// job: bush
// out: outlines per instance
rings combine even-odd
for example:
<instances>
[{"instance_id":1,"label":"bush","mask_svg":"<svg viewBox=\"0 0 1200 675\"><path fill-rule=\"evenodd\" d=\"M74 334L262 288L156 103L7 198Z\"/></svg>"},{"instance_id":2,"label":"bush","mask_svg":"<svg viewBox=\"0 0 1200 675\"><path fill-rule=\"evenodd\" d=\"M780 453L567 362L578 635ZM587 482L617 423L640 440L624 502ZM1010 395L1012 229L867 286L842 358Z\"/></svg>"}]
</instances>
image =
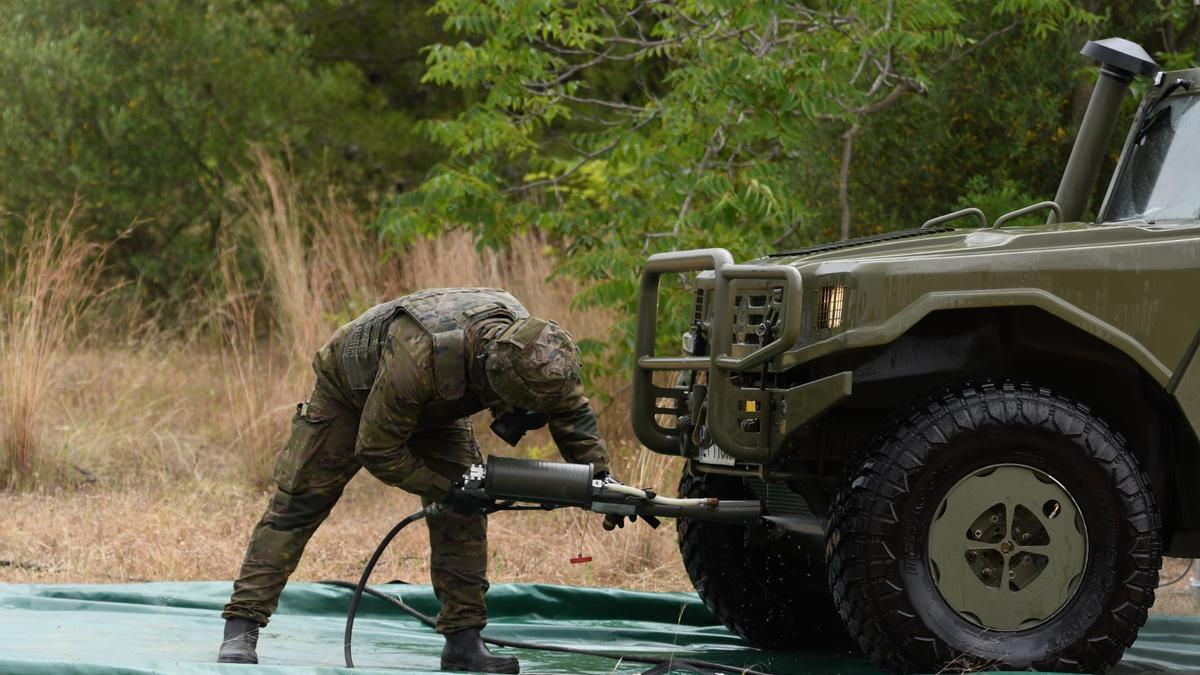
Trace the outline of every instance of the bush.
<instances>
[{"instance_id":1,"label":"bush","mask_svg":"<svg viewBox=\"0 0 1200 675\"><path fill-rule=\"evenodd\" d=\"M0 188L0 211L18 213L71 204L78 194L87 199L87 211L78 218L100 242L118 240L110 257L119 275L138 278L160 297L184 292L213 262L226 223L229 189L248 166L250 142L289 147L297 164L315 172L326 162L325 148L336 147L345 135L344 112L372 106L360 73L346 64L313 69L304 54L310 39L296 32L289 2L246 3L235 0L100 0L64 3L54 0L0 0L0 64L0 162L6 169ZM21 223L9 220L8 230L20 229Z\"/></svg>"}]
</instances>

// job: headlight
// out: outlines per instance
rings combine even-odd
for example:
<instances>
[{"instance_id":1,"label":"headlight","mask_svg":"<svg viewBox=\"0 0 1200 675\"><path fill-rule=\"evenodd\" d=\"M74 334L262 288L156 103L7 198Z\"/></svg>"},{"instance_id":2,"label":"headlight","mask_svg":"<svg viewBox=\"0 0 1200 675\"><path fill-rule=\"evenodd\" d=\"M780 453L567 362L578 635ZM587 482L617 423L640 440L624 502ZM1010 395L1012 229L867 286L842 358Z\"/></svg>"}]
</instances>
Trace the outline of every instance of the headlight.
<instances>
[{"instance_id":1,"label":"headlight","mask_svg":"<svg viewBox=\"0 0 1200 675\"><path fill-rule=\"evenodd\" d=\"M682 348L684 353L690 355L694 355L695 345L695 332L690 330L682 335Z\"/></svg>"},{"instance_id":2,"label":"headlight","mask_svg":"<svg viewBox=\"0 0 1200 675\"><path fill-rule=\"evenodd\" d=\"M842 327L844 318L845 284L840 283L820 287L817 323L818 329L829 330Z\"/></svg>"}]
</instances>

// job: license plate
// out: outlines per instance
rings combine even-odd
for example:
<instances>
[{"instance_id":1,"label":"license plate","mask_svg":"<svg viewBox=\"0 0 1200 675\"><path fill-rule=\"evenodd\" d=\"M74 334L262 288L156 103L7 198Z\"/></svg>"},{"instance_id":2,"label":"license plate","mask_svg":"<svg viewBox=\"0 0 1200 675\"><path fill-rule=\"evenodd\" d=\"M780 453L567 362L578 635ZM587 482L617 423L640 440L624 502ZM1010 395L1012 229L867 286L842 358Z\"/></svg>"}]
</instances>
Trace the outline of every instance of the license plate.
<instances>
[{"instance_id":1,"label":"license plate","mask_svg":"<svg viewBox=\"0 0 1200 675\"><path fill-rule=\"evenodd\" d=\"M735 465L735 458L727 454L714 444L704 447L700 449L699 460L701 463L718 465L731 466Z\"/></svg>"}]
</instances>

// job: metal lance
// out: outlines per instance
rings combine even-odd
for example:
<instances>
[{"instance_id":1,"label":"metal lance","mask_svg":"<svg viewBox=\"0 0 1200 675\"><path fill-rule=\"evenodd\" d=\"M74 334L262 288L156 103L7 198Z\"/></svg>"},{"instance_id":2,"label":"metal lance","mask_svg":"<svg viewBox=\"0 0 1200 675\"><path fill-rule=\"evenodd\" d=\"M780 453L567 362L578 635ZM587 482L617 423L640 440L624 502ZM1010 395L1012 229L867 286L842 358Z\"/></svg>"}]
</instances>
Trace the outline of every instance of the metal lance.
<instances>
[{"instance_id":1,"label":"metal lance","mask_svg":"<svg viewBox=\"0 0 1200 675\"><path fill-rule=\"evenodd\" d=\"M1139 75L1153 76L1159 72L1159 67L1140 45L1121 38L1110 38L1103 40L1087 42L1080 53L1101 64L1100 73L1081 124L1055 198L1062 210L1062 221L1068 222L1081 220L1108 149L1123 99L1133 79Z\"/></svg>"}]
</instances>

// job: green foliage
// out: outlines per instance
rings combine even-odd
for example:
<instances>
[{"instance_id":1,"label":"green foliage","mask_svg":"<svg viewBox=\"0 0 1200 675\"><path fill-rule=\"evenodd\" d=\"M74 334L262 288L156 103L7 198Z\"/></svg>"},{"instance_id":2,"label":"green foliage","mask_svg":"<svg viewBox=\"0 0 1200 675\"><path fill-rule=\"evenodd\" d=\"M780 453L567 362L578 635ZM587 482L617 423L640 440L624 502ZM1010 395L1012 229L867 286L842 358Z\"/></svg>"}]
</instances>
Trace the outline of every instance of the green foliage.
<instances>
[{"instance_id":1,"label":"green foliage","mask_svg":"<svg viewBox=\"0 0 1200 675\"><path fill-rule=\"evenodd\" d=\"M964 193L955 208L975 207L981 209L988 218L988 222L992 223L1000 216L1039 201L1035 196L1025 192L1023 186L1016 181L1005 177L998 178L983 176L973 176L966 184ZM1045 218L1045 213L1038 213L1039 217Z\"/></svg>"},{"instance_id":2,"label":"green foliage","mask_svg":"<svg viewBox=\"0 0 1200 675\"><path fill-rule=\"evenodd\" d=\"M1064 35L1048 40L1038 39L1030 28L1015 27L989 45L980 58L962 59L946 67L929 86L926 96L910 97L887 115L870 121L860 137L861 154L881 160L856 164L850 190L856 199L859 229L870 232L919 226L923 221L954 209L956 204L981 207L991 220L1008 210L1053 197L1073 141L1071 96L1078 86L1084 104L1095 73L1081 69L1077 51L1086 38ZM970 23L987 25L992 17L982 13L968 19ZM992 185L1000 190L994 197L988 194ZM872 199L882 185L887 192Z\"/></svg>"},{"instance_id":3,"label":"green foliage","mask_svg":"<svg viewBox=\"0 0 1200 675\"><path fill-rule=\"evenodd\" d=\"M426 69L424 47L448 38L439 21L429 15L432 0L311 0L297 8L294 19L297 30L309 39L306 53L312 67L344 66L355 70L376 104L363 109L348 108L334 114L348 115L338 150L345 160L334 164L338 181L373 201L390 191L403 190L422 181L427 170L443 157L439 147L416 130L418 120L452 114L463 107L463 92L422 82Z\"/></svg>"},{"instance_id":4,"label":"green foliage","mask_svg":"<svg viewBox=\"0 0 1200 675\"><path fill-rule=\"evenodd\" d=\"M46 0L0 0L0 64L0 161L5 167L5 180L0 186L0 209L19 214L81 197L87 222L105 241L129 230L112 252L122 269L161 291L186 281L210 263L227 208L230 186L236 181L252 142L275 148L290 147L296 162L315 167L324 162L323 149L335 141L344 110L372 107L358 73L341 65L315 72L304 67L308 40L291 26L291 9L279 3L258 4L229 0L157 0L100 0L84 3L63 3Z\"/></svg>"},{"instance_id":5,"label":"green foliage","mask_svg":"<svg viewBox=\"0 0 1200 675\"><path fill-rule=\"evenodd\" d=\"M806 6L782 2L691 1L665 4L629 0L576 3L563 0L439 0L434 9L463 40L430 47L426 81L472 93L477 99L459 113L426 122L422 128L448 155L420 187L394 200L384 214L383 227L400 240L458 226L470 227L485 245L497 245L530 226L550 233L565 243L560 271L590 282L578 303L612 307L631 317L640 266L650 252L668 249L724 245L740 259L760 254L778 241L801 243L828 236L829 203L837 201L843 146L863 132L885 133L884 113L917 93L928 93L949 64L972 61L996 36L1019 28L1035 39L1092 17L1066 0L1013 0L996 4L923 0L916 2L821 2ZM616 352L628 355L632 325L625 320L613 334ZM599 73L625 72L627 86L602 88ZM685 313L686 294L669 295L664 313ZM885 212L896 203L871 189L873 213ZM876 168L888 165L883 157L859 162ZM849 226L849 202L838 210Z\"/></svg>"},{"instance_id":6,"label":"green foliage","mask_svg":"<svg viewBox=\"0 0 1200 675\"><path fill-rule=\"evenodd\" d=\"M975 58L957 60L930 82L926 96L910 97L888 114L871 121L860 137L861 154L882 160L856 164L851 184L860 229L870 232L916 226L929 218L962 206L978 206L993 220L1004 212L1053 197L1073 143L1076 123L1081 119L1097 72L1077 54L1085 40L1120 35L1144 45L1166 67L1191 67L1200 61L1200 16L1190 0L1149 3L1130 1L1102 3L1103 16L1065 27L1043 39L1032 24L1017 25ZM1126 129L1149 80L1136 80L1111 143L1109 159L1087 217L1095 216L1106 179L1125 139L1122 129ZM978 7L964 11L964 29L977 34L1000 27L992 10ZM827 209L823 219L827 222L834 214Z\"/></svg>"},{"instance_id":7,"label":"green foliage","mask_svg":"<svg viewBox=\"0 0 1200 675\"><path fill-rule=\"evenodd\" d=\"M989 216L1053 194L1095 75L1076 53L1085 39L1118 35L1140 42L1167 67L1193 66L1200 55L1200 16L1191 0L907 0L787 2L598 0L94 0L0 0L0 160L6 168L0 189L4 236L20 235L22 215L82 199L86 209L77 222L106 242L129 230L109 255L121 272L159 299L191 286L212 264L255 143L290 159L290 172L305 181L321 180L379 214L378 226L399 241L467 226L484 246L505 246L514 234L536 227L561 244L558 273L588 282L578 301L632 315L640 265L652 251L724 245L742 260L778 248L917 225L960 204L982 205ZM687 289L673 280L662 316L686 316ZM622 320L606 348L629 354L631 323Z\"/></svg>"}]
</instances>

